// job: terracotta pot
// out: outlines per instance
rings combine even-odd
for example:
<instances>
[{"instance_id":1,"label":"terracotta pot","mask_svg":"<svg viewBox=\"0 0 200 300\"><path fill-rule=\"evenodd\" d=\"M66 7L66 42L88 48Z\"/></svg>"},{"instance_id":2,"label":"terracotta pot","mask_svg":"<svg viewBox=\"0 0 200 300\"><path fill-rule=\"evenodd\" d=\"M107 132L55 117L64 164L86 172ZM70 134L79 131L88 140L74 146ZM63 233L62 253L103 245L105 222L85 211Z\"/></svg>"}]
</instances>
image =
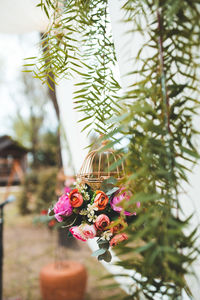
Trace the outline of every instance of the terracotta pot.
<instances>
[{"instance_id":1,"label":"terracotta pot","mask_svg":"<svg viewBox=\"0 0 200 300\"><path fill-rule=\"evenodd\" d=\"M42 268L40 275L40 283L43 300L80 300L84 299L85 289L86 291L87 273L85 267L80 263L72 261L63 261L61 262L53 263L49 264Z\"/></svg>"}]
</instances>

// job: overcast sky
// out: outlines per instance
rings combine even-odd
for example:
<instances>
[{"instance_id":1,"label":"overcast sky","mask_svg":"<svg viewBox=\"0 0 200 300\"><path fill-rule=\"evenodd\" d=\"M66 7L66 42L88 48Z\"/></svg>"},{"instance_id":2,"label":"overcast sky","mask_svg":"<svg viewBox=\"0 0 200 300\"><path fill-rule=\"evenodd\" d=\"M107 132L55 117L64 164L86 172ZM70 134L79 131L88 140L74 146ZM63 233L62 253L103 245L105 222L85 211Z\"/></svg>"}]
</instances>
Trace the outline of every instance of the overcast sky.
<instances>
[{"instance_id":1,"label":"overcast sky","mask_svg":"<svg viewBox=\"0 0 200 300\"><path fill-rule=\"evenodd\" d=\"M19 105L19 99L16 104L16 99L19 98L19 92L21 84L21 77L20 79L23 64L24 62L24 58L28 57L37 56L38 50L39 32L33 32L19 35L13 34L0 34L0 135L8 134L12 134L11 127L11 117L15 114L16 110L16 105ZM45 123L56 124L54 112L51 106L49 106L49 115L48 120L47 119ZM22 107L24 115L26 113L26 109Z\"/></svg>"}]
</instances>

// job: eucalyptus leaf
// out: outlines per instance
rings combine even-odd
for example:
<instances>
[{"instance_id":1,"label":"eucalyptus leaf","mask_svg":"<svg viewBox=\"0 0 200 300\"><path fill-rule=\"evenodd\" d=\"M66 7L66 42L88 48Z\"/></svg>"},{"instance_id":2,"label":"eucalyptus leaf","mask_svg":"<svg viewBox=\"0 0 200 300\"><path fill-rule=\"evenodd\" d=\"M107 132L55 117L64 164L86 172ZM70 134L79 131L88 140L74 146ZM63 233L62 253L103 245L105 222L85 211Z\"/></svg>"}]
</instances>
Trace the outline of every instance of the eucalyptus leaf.
<instances>
[{"instance_id":1,"label":"eucalyptus leaf","mask_svg":"<svg viewBox=\"0 0 200 300\"><path fill-rule=\"evenodd\" d=\"M100 261L103 260L109 263L112 259L112 257L110 251L106 251L105 253L98 256L98 260Z\"/></svg>"},{"instance_id":2,"label":"eucalyptus leaf","mask_svg":"<svg viewBox=\"0 0 200 300\"><path fill-rule=\"evenodd\" d=\"M103 248L99 249L92 253L92 256L98 256L104 254L107 250Z\"/></svg>"},{"instance_id":3,"label":"eucalyptus leaf","mask_svg":"<svg viewBox=\"0 0 200 300\"><path fill-rule=\"evenodd\" d=\"M109 241L103 240L101 240L98 242L97 243L100 249L104 249L108 250L110 245L109 246Z\"/></svg>"},{"instance_id":4,"label":"eucalyptus leaf","mask_svg":"<svg viewBox=\"0 0 200 300\"><path fill-rule=\"evenodd\" d=\"M104 180L101 184L101 185L100 189L106 193L106 195L109 190L111 191L114 187L115 189L114 185L116 185L117 181L114 177L109 177L108 179Z\"/></svg>"},{"instance_id":5,"label":"eucalyptus leaf","mask_svg":"<svg viewBox=\"0 0 200 300\"><path fill-rule=\"evenodd\" d=\"M115 187L110 190L106 192L107 196L110 196L119 190L119 188L117 187Z\"/></svg>"}]
</instances>

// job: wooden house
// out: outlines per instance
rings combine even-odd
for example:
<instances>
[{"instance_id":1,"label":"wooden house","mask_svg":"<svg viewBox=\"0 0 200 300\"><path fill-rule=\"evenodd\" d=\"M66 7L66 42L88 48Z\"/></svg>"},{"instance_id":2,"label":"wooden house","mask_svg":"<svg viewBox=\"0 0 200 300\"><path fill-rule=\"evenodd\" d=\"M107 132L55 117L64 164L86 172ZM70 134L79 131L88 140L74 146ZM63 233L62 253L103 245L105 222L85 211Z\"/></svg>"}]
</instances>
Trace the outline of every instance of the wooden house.
<instances>
[{"instance_id":1,"label":"wooden house","mask_svg":"<svg viewBox=\"0 0 200 300\"><path fill-rule=\"evenodd\" d=\"M0 185L5 185L18 184L22 180L27 167L27 156L28 150L10 137L6 135L0 137Z\"/></svg>"}]
</instances>

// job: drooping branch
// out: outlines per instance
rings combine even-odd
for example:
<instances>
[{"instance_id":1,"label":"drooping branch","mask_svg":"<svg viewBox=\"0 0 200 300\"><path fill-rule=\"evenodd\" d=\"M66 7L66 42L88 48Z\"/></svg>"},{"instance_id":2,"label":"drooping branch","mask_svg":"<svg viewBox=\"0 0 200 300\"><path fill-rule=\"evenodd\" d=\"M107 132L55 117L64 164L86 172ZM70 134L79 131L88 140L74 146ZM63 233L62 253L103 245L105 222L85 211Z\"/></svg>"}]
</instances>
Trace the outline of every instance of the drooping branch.
<instances>
[{"instance_id":1,"label":"drooping branch","mask_svg":"<svg viewBox=\"0 0 200 300\"><path fill-rule=\"evenodd\" d=\"M47 73L46 75L48 86L48 90L49 96L52 102L57 118L58 125L57 128L57 132L58 150L58 166L59 168L63 168L62 156L61 149L61 137L60 126L61 122L60 117L60 112L57 98L56 93L56 89L54 79L54 75L52 71L48 71L47 69ZM48 50L48 46L43 40L42 47L45 55L46 50L47 52ZM41 38L43 38L46 36L43 34L41 34ZM49 61L50 60L46 60L47 65Z\"/></svg>"},{"instance_id":2,"label":"drooping branch","mask_svg":"<svg viewBox=\"0 0 200 300\"><path fill-rule=\"evenodd\" d=\"M163 24L162 13L161 8L158 8L157 11L158 28L158 32L159 36L158 35L159 53L160 68L161 78L161 82L163 99L165 110L165 114L166 124L167 130L170 136L171 131L170 126L170 116L169 97L166 82L166 78L164 62L164 58L163 53L164 53L163 48Z\"/></svg>"}]
</instances>

